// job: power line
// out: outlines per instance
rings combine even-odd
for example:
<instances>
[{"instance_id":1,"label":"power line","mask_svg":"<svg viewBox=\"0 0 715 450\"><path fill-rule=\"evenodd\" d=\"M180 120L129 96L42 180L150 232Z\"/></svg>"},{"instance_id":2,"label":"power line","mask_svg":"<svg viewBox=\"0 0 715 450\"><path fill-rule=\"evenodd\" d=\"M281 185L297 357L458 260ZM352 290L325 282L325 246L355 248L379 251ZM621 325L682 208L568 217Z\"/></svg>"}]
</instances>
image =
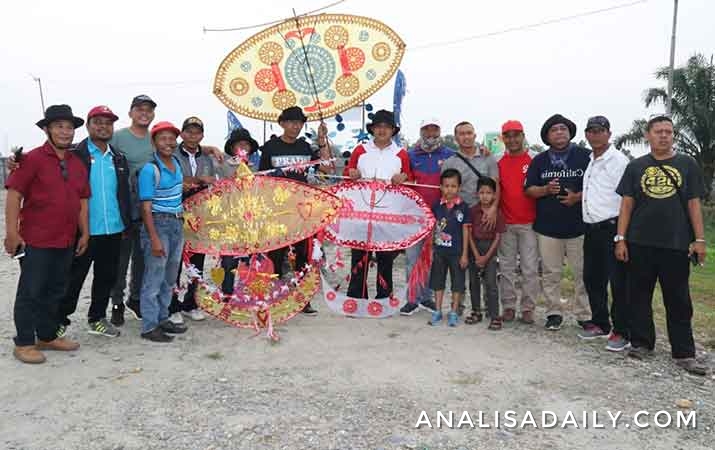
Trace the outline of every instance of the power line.
<instances>
[{"instance_id":1,"label":"power line","mask_svg":"<svg viewBox=\"0 0 715 450\"><path fill-rule=\"evenodd\" d=\"M650 0L639 0L628 3L614 6L566 16L545 20L539 22L512 27L501 30L480 34L452 40L424 44L414 47L408 47L408 51L412 52L437 47L452 45L470 41L518 31L520 31L542 27L548 25L560 23L607 12L631 7L648 2Z\"/></svg>"}]
</instances>

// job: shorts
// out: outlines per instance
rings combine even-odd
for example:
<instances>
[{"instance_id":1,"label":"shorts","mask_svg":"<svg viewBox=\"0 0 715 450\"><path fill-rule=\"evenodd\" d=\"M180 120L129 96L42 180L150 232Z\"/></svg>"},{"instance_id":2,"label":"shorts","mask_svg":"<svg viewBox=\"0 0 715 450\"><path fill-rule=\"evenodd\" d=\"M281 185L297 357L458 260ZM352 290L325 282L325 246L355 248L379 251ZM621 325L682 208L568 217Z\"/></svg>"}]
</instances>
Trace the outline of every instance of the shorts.
<instances>
[{"instance_id":1,"label":"shorts","mask_svg":"<svg viewBox=\"0 0 715 450\"><path fill-rule=\"evenodd\" d=\"M430 274L430 281L429 286L432 290L441 291L445 289L447 273L449 271L450 277L451 291L457 293L465 293L465 270L459 266L459 255L451 255L434 252Z\"/></svg>"}]
</instances>

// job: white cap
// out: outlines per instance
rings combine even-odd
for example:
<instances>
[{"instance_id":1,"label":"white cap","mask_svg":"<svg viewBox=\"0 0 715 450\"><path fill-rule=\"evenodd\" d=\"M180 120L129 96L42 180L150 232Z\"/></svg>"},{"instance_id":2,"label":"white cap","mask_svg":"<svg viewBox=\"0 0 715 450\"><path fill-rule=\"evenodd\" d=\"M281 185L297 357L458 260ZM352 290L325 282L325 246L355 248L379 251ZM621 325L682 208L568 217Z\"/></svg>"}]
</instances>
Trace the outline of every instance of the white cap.
<instances>
[{"instance_id":1,"label":"white cap","mask_svg":"<svg viewBox=\"0 0 715 450\"><path fill-rule=\"evenodd\" d=\"M432 125L436 126L441 129L442 128L439 120L435 118L429 118L431 119L423 120L420 125L420 130L427 126Z\"/></svg>"}]
</instances>

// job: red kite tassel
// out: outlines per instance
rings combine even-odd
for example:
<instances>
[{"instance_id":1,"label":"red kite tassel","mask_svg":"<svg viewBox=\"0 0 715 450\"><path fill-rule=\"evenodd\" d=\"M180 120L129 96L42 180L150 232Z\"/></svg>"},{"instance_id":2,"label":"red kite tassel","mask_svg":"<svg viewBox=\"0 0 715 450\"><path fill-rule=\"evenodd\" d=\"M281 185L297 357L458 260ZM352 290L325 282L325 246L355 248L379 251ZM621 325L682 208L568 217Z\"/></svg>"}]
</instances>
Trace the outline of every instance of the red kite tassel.
<instances>
[{"instance_id":1,"label":"red kite tassel","mask_svg":"<svg viewBox=\"0 0 715 450\"><path fill-rule=\"evenodd\" d=\"M410 274L408 282L408 301L415 304L418 287L426 286L429 281L429 275L432 262L432 240L430 235L425 240L420 254L417 261Z\"/></svg>"}]
</instances>

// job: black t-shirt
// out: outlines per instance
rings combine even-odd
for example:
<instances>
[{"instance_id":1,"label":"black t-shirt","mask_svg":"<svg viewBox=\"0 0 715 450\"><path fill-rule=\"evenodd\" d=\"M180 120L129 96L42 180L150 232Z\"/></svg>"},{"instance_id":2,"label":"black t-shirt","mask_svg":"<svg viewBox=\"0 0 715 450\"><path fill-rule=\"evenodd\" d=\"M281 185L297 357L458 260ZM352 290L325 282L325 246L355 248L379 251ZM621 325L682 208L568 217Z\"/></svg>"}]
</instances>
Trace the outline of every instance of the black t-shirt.
<instances>
[{"instance_id":1,"label":"black t-shirt","mask_svg":"<svg viewBox=\"0 0 715 450\"><path fill-rule=\"evenodd\" d=\"M568 189L576 194L583 191L583 177L590 160L590 152L586 149L571 143L568 156L562 165L554 165L549 154L550 150L540 153L534 157L527 171L524 189L534 186L544 186L557 177L563 193ZM570 207L563 205L555 195L548 195L536 200L536 218L532 228L539 234L558 239L567 239L579 237L585 233L585 227L582 217L582 208L580 202Z\"/></svg>"},{"instance_id":2,"label":"black t-shirt","mask_svg":"<svg viewBox=\"0 0 715 450\"><path fill-rule=\"evenodd\" d=\"M259 167L260 171L272 169L277 169L296 164L308 162L317 158L317 156L308 143L304 139L299 139L290 145L279 138L274 138L265 143L263 147ZM306 174L308 169L307 167L297 171L285 170L287 171L276 171L270 174L274 176L284 177L304 182L307 180Z\"/></svg>"},{"instance_id":3,"label":"black t-shirt","mask_svg":"<svg viewBox=\"0 0 715 450\"><path fill-rule=\"evenodd\" d=\"M634 198L635 203L626 237L629 242L640 245L687 251L693 239L693 232L685 213L677 188L663 170L668 171L680 187L682 199L687 200L703 197L704 193L703 179L696 161L688 155L677 153L671 159L657 161L649 154L638 158L630 162L626 169L617 189L617 194Z\"/></svg>"}]
</instances>

